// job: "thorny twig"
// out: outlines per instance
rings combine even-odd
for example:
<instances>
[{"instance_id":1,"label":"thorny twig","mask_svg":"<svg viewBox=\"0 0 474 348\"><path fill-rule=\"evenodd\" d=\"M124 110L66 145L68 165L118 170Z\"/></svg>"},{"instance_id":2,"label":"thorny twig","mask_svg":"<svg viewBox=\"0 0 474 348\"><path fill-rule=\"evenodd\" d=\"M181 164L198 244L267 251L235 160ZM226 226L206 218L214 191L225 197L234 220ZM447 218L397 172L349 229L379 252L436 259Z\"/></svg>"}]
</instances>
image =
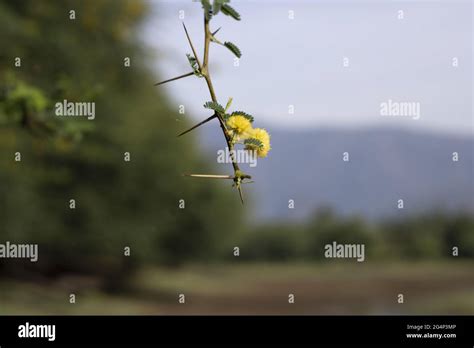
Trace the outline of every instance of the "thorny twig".
<instances>
[{"instance_id":1,"label":"thorny twig","mask_svg":"<svg viewBox=\"0 0 474 348\"><path fill-rule=\"evenodd\" d=\"M217 111L213 115L204 120L187 130L177 136L181 136L217 117L226 141L227 146L231 155L232 164L234 172L234 176L224 175L192 174L185 175L192 177L220 179L232 179L234 182L234 186L238 189L241 202L244 203L243 195L241 185L244 179L251 179L251 176L243 173L240 169L238 164L233 155L234 143L233 145L231 136L221 115ZM184 22L183 27L201 75L205 79L212 101L217 103L217 99L209 70L209 53L211 41L215 41L214 36L220 28L212 33L209 26L209 19L204 15L204 27L205 33L203 63L200 61L188 32ZM194 75L194 71L186 74L154 84L159 85L186 77Z\"/></svg>"}]
</instances>

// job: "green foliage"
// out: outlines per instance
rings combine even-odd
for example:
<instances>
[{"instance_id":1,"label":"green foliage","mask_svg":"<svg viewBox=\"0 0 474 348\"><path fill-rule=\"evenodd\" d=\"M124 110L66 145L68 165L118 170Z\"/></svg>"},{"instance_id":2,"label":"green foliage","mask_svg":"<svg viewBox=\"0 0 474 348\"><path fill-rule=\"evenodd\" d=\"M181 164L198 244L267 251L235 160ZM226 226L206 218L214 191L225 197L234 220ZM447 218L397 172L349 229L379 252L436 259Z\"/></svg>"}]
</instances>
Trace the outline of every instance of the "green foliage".
<instances>
[{"instance_id":1,"label":"green foliage","mask_svg":"<svg viewBox=\"0 0 474 348\"><path fill-rule=\"evenodd\" d=\"M241 239L238 244L241 251L240 257L244 260L249 261L259 261L263 260L271 262L296 261L301 260L305 258L305 254L302 253L304 246L305 239L304 230L301 226L285 224L269 224L260 227L255 230L249 231L241 235Z\"/></svg>"},{"instance_id":2,"label":"green foliage","mask_svg":"<svg viewBox=\"0 0 474 348\"><path fill-rule=\"evenodd\" d=\"M227 112L227 111L230 107L232 104L233 99L231 96L228 100L227 104L226 102L225 112Z\"/></svg>"},{"instance_id":3,"label":"green foliage","mask_svg":"<svg viewBox=\"0 0 474 348\"><path fill-rule=\"evenodd\" d=\"M218 256L226 245L222 235L229 239L238 228L241 218L236 207L239 203L222 182L195 181L183 178L182 173L195 169L212 171L212 162L205 162L194 149L196 140L193 136L178 139L174 136L187 126L187 120L179 117L162 90L154 88L148 53L135 35L147 13L146 2L138 0L70 0L66 1L4 0L0 5L0 98L0 117L8 122L23 115L22 104L35 113L35 118L59 126L56 135L49 137L34 137L17 126L0 126L0 239L15 242L39 243L41 256L36 264L2 262L3 271L10 269L17 275L29 269L36 275L56 275L66 272L79 272L103 275L115 285L135 268L148 263L179 264L193 260L210 261ZM56 118L53 111L54 104L64 99L75 101L92 101L96 103L96 118L92 121L82 118ZM12 67L13 56L23 57L21 68ZM66 17L70 7L79 14L73 22ZM123 57L130 57L134 68L124 68ZM130 246L132 258L123 257L125 246ZM12 155L19 151L23 161L15 163ZM76 199L77 209L69 209L69 199ZM131 162L124 161L124 152L130 152ZM178 208L181 198L185 203L185 209ZM82 137L82 142L69 141L68 137L78 140ZM90 127L93 132L82 134Z\"/></svg>"},{"instance_id":4,"label":"green foliage","mask_svg":"<svg viewBox=\"0 0 474 348\"><path fill-rule=\"evenodd\" d=\"M213 15L217 15L221 9L222 6L227 3L231 1L229 0L214 0L213 5Z\"/></svg>"},{"instance_id":5,"label":"green foliage","mask_svg":"<svg viewBox=\"0 0 474 348\"><path fill-rule=\"evenodd\" d=\"M92 123L78 122L63 122L54 117L52 103L47 97L42 89L31 85L27 82L16 79L14 74L8 73L3 86L3 92L0 96L0 125L17 128L21 127L29 131L36 136L42 136L48 139L53 137L62 138L62 141L71 141L75 142L80 140L86 132L92 131L94 127Z\"/></svg>"},{"instance_id":6,"label":"green foliage","mask_svg":"<svg viewBox=\"0 0 474 348\"><path fill-rule=\"evenodd\" d=\"M231 1L227 0L214 0L213 4L208 0L200 0L207 20L209 20L220 12L237 20L240 20L240 14L228 4Z\"/></svg>"},{"instance_id":7,"label":"green foliage","mask_svg":"<svg viewBox=\"0 0 474 348\"><path fill-rule=\"evenodd\" d=\"M255 118L251 115L242 111L235 111L233 112L232 112L230 116L232 116L239 115L244 117L249 120L249 121L253 123L254 119Z\"/></svg>"},{"instance_id":8,"label":"green foliage","mask_svg":"<svg viewBox=\"0 0 474 348\"><path fill-rule=\"evenodd\" d=\"M215 111L219 113L225 113L225 110L223 106L216 102L210 101L209 101L204 104L204 106L205 108L214 110Z\"/></svg>"},{"instance_id":9,"label":"green foliage","mask_svg":"<svg viewBox=\"0 0 474 348\"><path fill-rule=\"evenodd\" d=\"M194 74L199 77L201 77L203 76L199 68L197 61L195 57L189 54L187 54L188 61L190 65L193 70Z\"/></svg>"},{"instance_id":10,"label":"green foliage","mask_svg":"<svg viewBox=\"0 0 474 348\"><path fill-rule=\"evenodd\" d=\"M228 48L236 57L240 58L242 55L241 51L240 50L236 45L231 42L224 42L224 46Z\"/></svg>"},{"instance_id":11,"label":"green foliage","mask_svg":"<svg viewBox=\"0 0 474 348\"><path fill-rule=\"evenodd\" d=\"M20 124L24 121L25 117L36 115L43 112L47 107L49 102L41 90L26 83L21 81L12 81L12 78L8 78L9 82L5 81L3 92L0 96L0 124L5 125Z\"/></svg>"},{"instance_id":12,"label":"green foliage","mask_svg":"<svg viewBox=\"0 0 474 348\"><path fill-rule=\"evenodd\" d=\"M392 246L391 251L391 255L407 259L418 259L422 257L447 257L452 255L452 248L456 245L459 249L459 257L474 257L474 238L472 237L474 229L474 218L466 214L448 215L438 212L432 212L434 213L411 217L401 220L393 220L386 221L382 224L381 229L388 244Z\"/></svg>"},{"instance_id":13,"label":"green foliage","mask_svg":"<svg viewBox=\"0 0 474 348\"><path fill-rule=\"evenodd\" d=\"M336 216L331 210L325 209L320 209L315 215L312 221L308 224L307 231L307 240L305 253L309 259L316 260L324 260L324 245L333 243L334 241L340 244L365 244L366 259L373 254L376 243L376 238L374 228L361 219L355 217L343 218Z\"/></svg>"},{"instance_id":14,"label":"green foliage","mask_svg":"<svg viewBox=\"0 0 474 348\"><path fill-rule=\"evenodd\" d=\"M325 245L335 242L342 244L365 244L365 260L428 260L446 259L453 260L453 247L458 246L459 254L455 259L474 259L474 216L463 213L451 215L435 212L429 214L416 216L402 220L392 220L375 223L369 223L358 218L337 216L330 209L321 209L315 213L313 218L305 224L293 224L277 223L259 226L252 230L244 232L240 237L241 255L245 260L260 261L325 261L324 252ZM353 262L353 259L348 259L347 262Z\"/></svg>"},{"instance_id":15,"label":"green foliage","mask_svg":"<svg viewBox=\"0 0 474 348\"><path fill-rule=\"evenodd\" d=\"M236 20L241 20L240 14L233 8L229 5L227 4L223 4L220 9L221 9L222 13L228 16L230 16Z\"/></svg>"},{"instance_id":16,"label":"green foliage","mask_svg":"<svg viewBox=\"0 0 474 348\"><path fill-rule=\"evenodd\" d=\"M48 105L48 100L40 89L26 84L27 83L19 82L16 85L12 86L10 91L6 93L5 104L6 113L14 112L19 110L21 106L25 107L27 111L32 112L41 112L45 110Z\"/></svg>"},{"instance_id":17,"label":"green foliage","mask_svg":"<svg viewBox=\"0 0 474 348\"><path fill-rule=\"evenodd\" d=\"M245 145L250 148L261 148L263 147L263 143L259 140L254 138L249 138L244 140L244 145Z\"/></svg>"}]
</instances>

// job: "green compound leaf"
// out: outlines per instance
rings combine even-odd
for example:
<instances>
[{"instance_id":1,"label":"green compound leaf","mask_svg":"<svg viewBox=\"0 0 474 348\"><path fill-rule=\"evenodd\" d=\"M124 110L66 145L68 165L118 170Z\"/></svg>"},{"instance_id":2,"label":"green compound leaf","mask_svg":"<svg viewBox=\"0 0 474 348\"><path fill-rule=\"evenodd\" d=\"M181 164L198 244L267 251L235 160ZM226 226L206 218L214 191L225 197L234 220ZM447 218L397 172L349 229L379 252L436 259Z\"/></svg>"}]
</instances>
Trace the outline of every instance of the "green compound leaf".
<instances>
[{"instance_id":1,"label":"green compound leaf","mask_svg":"<svg viewBox=\"0 0 474 348\"><path fill-rule=\"evenodd\" d=\"M235 111L229 116L235 116L239 115L244 117L252 123L253 123L254 119L254 117L253 116L242 111Z\"/></svg>"},{"instance_id":2,"label":"green compound leaf","mask_svg":"<svg viewBox=\"0 0 474 348\"><path fill-rule=\"evenodd\" d=\"M242 54L240 50L236 45L231 42L224 42L224 46L228 48L233 54L239 58L243 55Z\"/></svg>"},{"instance_id":3,"label":"green compound leaf","mask_svg":"<svg viewBox=\"0 0 474 348\"><path fill-rule=\"evenodd\" d=\"M221 9L223 5L229 2L231 0L214 0L213 7L213 15L217 15Z\"/></svg>"},{"instance_id":4,"label":"green compound leaf","mask_svg":"<svg viewBox=\"0 0 474 348\"><path fill-rule=\"evenodd\" d=\"M224 15L230 16L236 20L240 20L241 18L239 13L233 8L229 5L225 3L226 4L222 4L220 9Z\"/></svg>"},{"instance_id":5,"label":"green compound leaf","mask_svg":"<svg viewBox=\"0 0 474 348\"><path fill-rule=\"evenodd\" d=\"M263 143L259 140L255 138L249 138L243 141L245 146L252 149L261 148L263 147Z\"/></svg>"},{"instance_id":6,"label":"green compound leaf","mask_svg":"<svg viewBox=\"0 0 474 348\"><path fill-rule=\"evenodd\" d=\"M228 100L227 104L226 105L225 110L227 113L227 111L230 107L232 103L233 99L231 96Z\"/></svg>"},{"instance_id":7,"label":"green compound leaf","mask_svg":"<svg viewBox=\"0 0 474 348\"><path fill-rule=\"evenodd\" d=\"M190 65L192 67L193 71L196 76L201 77L203 76L200 71L199 68L196 58L190 54L186 54L187 57Z\"/></svg>"},{"instance_id":8,"label":"green compound leaf","mask_svg":"<svg viewBox=\"0 0 474 348\"><path fill-rule=\"evenodd\" d=\"M204 104L204 106L205 108L214 110L215 111L221 114L224 114L225 112L223 106L216 102L210 101L209 101Z\"/></svg>"}]
</instances>

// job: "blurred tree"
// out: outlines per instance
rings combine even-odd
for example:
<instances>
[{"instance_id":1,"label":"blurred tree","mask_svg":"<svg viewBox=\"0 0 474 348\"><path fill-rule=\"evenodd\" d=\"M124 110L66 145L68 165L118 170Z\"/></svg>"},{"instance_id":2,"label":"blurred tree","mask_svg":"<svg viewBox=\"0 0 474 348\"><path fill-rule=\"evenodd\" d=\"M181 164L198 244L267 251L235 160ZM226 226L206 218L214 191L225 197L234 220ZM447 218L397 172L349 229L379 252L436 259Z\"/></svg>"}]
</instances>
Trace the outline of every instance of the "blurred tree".
<instances>
[{"instance_id":1,"label":"blurred tree","mask_svg":"<svg viewBox=\"0 0 474 348\"><path fill-rule=\"evenodd\" d=\"M305 253L305 241L304 226L295 224L281 224L271 224L259 226L253 230L249 230L240 235L240 241L238 244L240 248L240 257L245 260L256 260L275 261L279 262L286 261L292 261L304 259L307 255Z\"/></svg>"},{"instance_id":2,"label":"blurred tree","mask_svg":"<svg viewBox=\"0 0 474 348\"><path fill-rule=\"evenodd\" d=\"M435 212L399 219L390 219L385 221L369 223L357 217L343 217L336 214L330 208L322 208L317 211L309 222L303 224L277 223L257 226L252 230L240 234L239 239L241 257L246 260L271 261L324 261L324 246L333 242L341 244L364 244L366 260L434 260L443 258L448 260L463 259L472 259L474 255L474 219L471 215L463 213L455 214L448 214L440 212ZM457 258L453 258L453 247L457 247L459 251Z\"/></svg>"},{"instance_id":3,"label":"blurred tree","mask_svg":"<svg viewBox=\"0 0 474 348\"><path fill-rule=\"evenodd\" d=\"M65 1L5 0L0 3L0 190L0 240L21 243L39 243L40 256L37 264L13 262L2 263L4 270L18 274L22 268L49 275L78 271L106 275L114 285L127 275L126 270L147 262L177 264L192 260L211 261L221 252L239 225L241 208L230 190L220 190L223 183L191 180L182 177L183 172L206 166L196 154L193 137L176 139L176 134L187 126L186 122L176 122L177 115L161 90L154 88L150 66L150 55L139 39L140 27L148 10L145 2L138 0L71 0ZM54 113L54 103L64 101L96 102L96 118L92 121L82 118L57 118ZM52 131L38 134L21 122L26 113L37 123ZM69 209L69 199L76 199L76 209ZM131 257L124 257L124 247L131 247ZM14 162L14 154L21 151L21 162ZM130 152L131 162L124 161L124 152ZM184 199L185 209L179 209L179 199ZM131 67L124 65L125 58L130 58ZM21 66L15 65L17 57L21 59Z\"/></svg>"},{"instance_id":4,"label":"blurred tree","mask_svg":"<svg viewBox=\"0 0 474 348\"><path fill-rule=\"evenodd\" d=\"M444 246L443 255L452 255L453 251L453 247L457 247L459 250L459 257L464 258L474 258L474 219L466 214L460 214L458 215L444 218L449 221L443 225L443 238Z\"/></svg>"},{"instance_id":5,"label":"blurred tree","mask_svg":"<svg viewBox=\"0 0 474 348\"><path fill-rule=\"evenodd\" d=\"M306 253L309 259L324 259L324 248L326 244L331 244L334 242L341 244L364 244L366 256L372 256L375 245L375 236L373 228L361 219L355 217L351 218L344 218L337 216L330 208L320 208L315 214L307 229L307 244Z\"/></svg>"},{"instance_id":6,"label":"blurred tree","mask_svg":"<svg viewBox=\"0 0 474 348\"><path fill-rule=\"evenodd\" d=\"M393 256L406 260L410 259L433 258L442 256L444 247L442 237L442 231L443 225L449 222L445 219L431 215L410 217L400 220L387 221L383 223L383 231L387 245L389 246L388 251Z\"/></svg>"}]
</instances>

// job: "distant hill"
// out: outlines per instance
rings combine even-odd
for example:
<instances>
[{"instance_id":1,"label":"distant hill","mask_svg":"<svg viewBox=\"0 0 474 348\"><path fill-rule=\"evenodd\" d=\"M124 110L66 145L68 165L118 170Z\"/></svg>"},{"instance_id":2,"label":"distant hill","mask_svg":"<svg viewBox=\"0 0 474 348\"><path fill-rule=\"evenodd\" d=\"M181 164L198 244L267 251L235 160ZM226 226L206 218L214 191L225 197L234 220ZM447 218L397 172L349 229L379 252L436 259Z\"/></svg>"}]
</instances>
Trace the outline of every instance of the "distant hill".
<instances>
[{"instance_id":1,"label":"distant hill","mask_svg":"<svg viewBox=\"0 0 474 348\"><path fill-rule=\"evenodd\" d=\"M300 219L306 217L319 207L329 206L342 215L355 214L371 219L422 212L437 208L444 211L463 210L474 212L474 138L414 132L405 130L376 128L355 130L325 129L298 130L288 131L269 127L272 137L272 150L268 158L260 160L256 168L247 168L257 182L245 187L247 195L253 195L254 219ZM217 125L209 125L199 132L205 139L205 151L215 158L217 149L222 148L224 143ZM404 210L397 210L397 199L404 199ZM295 210L288 209L288 199L295 200ZM459 153L459 162L452 162L453 151ZM349 152L349 162L343 162L343 152ZM229 165L220 165L223 172L229 172Z\"/></svg>"}]
</instances>

